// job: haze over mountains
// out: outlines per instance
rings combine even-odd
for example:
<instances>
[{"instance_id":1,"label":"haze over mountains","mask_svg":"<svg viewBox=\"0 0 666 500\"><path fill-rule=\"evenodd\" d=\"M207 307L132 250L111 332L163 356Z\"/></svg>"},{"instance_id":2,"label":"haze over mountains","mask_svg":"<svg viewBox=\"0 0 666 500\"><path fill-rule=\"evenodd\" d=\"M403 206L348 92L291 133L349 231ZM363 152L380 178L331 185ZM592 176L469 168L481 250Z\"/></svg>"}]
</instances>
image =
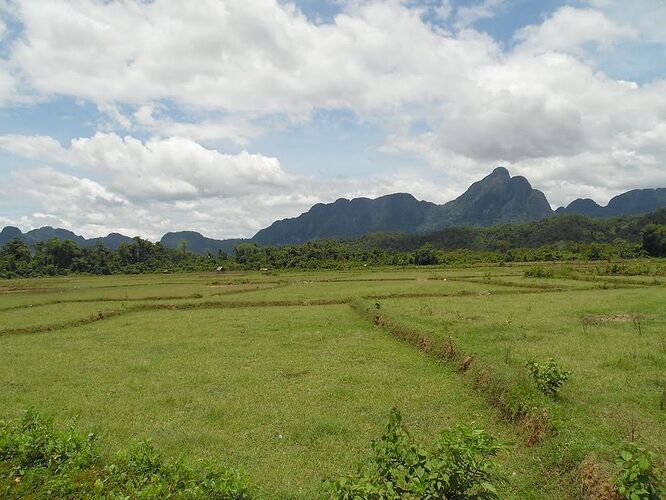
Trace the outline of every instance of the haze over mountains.
<instances>
[{"instance_id":1,"label":"haze over mountains","mask_svg":"<svg viewBox=\"0 0 666 500\"><path fill-rule=\"evenodd\" d=\"M356 238L372 232L393 232L426 233L454 226L489 226L500 223L511 223L535 221L557 214L578 214L600 218L647 213L666 206L666 188L632 190L615 197L604 207L589 199L578 199L554 212L542 191L534 189L526 178L519 176L511 177L507 169L498 166L491 174L472 185L458 198L442 205L418 200L408 193L396 193L374 199L360 198L349 200L342 198L328 204L318 203L306 212L296 217L276 221L250 239L215 240L192 231L172 232L165 234L160 241L168 248L178 248L184 241L189 250L196 253L234 252L235 246L243 242L253 242L263 245L296 244L323 238ZM71 240L84 247L100 242L110 249L115 249L122 243L131 242L130 237L115 233L102 238L85 239L68 230L44 227L23 233L17 228L9 226L0 231L0 246L16 236L31 245L54 237L64 240Z\"/></svg>"}]
</instances>

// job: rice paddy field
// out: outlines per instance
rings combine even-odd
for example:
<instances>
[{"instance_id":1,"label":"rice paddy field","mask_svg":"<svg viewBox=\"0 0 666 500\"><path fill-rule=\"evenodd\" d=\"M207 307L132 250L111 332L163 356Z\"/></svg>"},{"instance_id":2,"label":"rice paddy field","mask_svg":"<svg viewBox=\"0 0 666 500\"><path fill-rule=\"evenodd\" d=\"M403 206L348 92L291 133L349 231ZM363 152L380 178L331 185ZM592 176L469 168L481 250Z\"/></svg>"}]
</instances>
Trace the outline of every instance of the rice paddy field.
<instances>
[{"instance_id":1,"label":"rice paddy field","mask_svg":"<svg viewBox=\"0 0 666 500\"><path fill-rule=\"evenodd\" d=\"M72 423L83 432L94 431L110 453L147 439L169 456L211 459L246 472L258 498L318 498L327 496L325 482L353 472L371 455L370 442L382 434L390 408L399 407L410 433L422 443L433 443L442 430L463 424L489 431L506 445L496 459L506 480L500 486L500 498L571 499L594 495L594 485L614 476L614 459L622 445L634 440L656 453L663 468L666 449L666 280L664 262L643 263L640 275L608 273L604 266L587 264L524 266L293 272L71 277L0 281L0 419L15 419L31 408L63 425ZM571 374L556 399L540 394L525 365L529 360L544 362L552 358Z\"/></svg>"}]
</instances>

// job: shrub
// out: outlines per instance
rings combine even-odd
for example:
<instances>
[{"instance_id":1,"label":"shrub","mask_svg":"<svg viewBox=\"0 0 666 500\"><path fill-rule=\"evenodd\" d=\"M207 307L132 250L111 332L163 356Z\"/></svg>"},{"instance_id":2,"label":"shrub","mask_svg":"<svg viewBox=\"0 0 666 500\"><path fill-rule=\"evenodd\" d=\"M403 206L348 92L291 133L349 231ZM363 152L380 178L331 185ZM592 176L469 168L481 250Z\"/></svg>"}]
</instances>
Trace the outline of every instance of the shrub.
<instances>
[{"instance_id":1,"label":"shrub","mask_svg":"<svg viewBox=\"0 0 666 500\"><path fill-rule=\"evenodd\" d=\"M93 433L85 437L79 435L72 429L60 430L33 412L28 412L20 422L16 423L0 421L0 498L92 498L185 498L244 499L249 498L249 487L244 477L239 472L205 464L190 467L183 459L168 463L150 444L142 443L128 452L117 455L115 460L109 463L102 460Z\"/></svg>"},{"instance_id":2,"label":"shrub","mask_svg":"<svg viewBox=\"0 0 666 500\"><path fill-rule=\"evenodd\" d=\"M524 271L524 277L529 278L554 278L554 271L552 268L548 268L541 266L536 266Z\"/></svg>"},{"instance_id":3,"label":"shrub","mask_svg":"<svg viewBox=\"0 0 666 500\"><path fill-rule=\"evenodd\" d=\"M615 463L622 468L616 481L620 494L625 498L632 500L657 500L661 498L666 498L666 490L660 470L655 463L656 459L655 454L648 451L633 443L622 449Z\"/></svg>"},{"instance_id":4,"label":"shrub","mask_svg":"<svg viewBox=\"0 0 666 500\"><path fill-rule=\"evenodd\" d=\"M329 485L332 498L347 499L360 498L369 499L432 498L463 499L499 499L494 483L501 481L492 458L502 448L493 437L484 431L460 427L452 431L444 431L432 452L428 452L414 442L402 423L402 417L396 408L390 411L389 420L385 434L371 445L375 454L367 467L356 475L345 477Z\"/></svg>"},{"instance_id":5,"label":"shrub","mask_svg":"<svg viewBox=\"0 0 666 500\"><path fill-rule=\"evenodd\" d=\"M551 358L546 364L539 364L532 360L527 362L527 366L540 391L553 398L556 397L561 387L568 379L570 372L558 368L555 360Z\"/></svg>"}]
</instances>

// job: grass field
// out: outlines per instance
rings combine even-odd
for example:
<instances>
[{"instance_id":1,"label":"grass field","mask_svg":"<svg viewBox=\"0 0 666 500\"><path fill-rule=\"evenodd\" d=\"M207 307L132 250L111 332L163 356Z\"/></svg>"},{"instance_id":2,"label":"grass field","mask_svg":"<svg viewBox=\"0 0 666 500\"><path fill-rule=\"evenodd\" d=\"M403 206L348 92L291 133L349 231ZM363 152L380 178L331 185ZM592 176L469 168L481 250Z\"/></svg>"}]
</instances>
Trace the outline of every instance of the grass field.
<instances>
[{"instance_id":1,"label":"grass field","mask_svg":"<svg viewBox=\"0 0 666 500\"><path fill-rule=\"evenodd\" d=\"M666 447L666 278L657 271L638 276L614 276L583 265L553 267L552 278L524 277L530 266L303 272L72 277L0 282L0 418L16 418L30 407L64 425L73 420L81 431L95 430L110 453L147 438L168 455L215 459L246 471L261 498L318 498L326 493L322 481L352 472L370 455L370 441L380 435L391 406L399 407L411 432L424 443L433 443L441 430L463 423L486 429L508 445L497 459L507 480L499 492L502 498L581 498L581 464L593 460L605 474L614 474L612 462L621 445L633 440L658 453L662 466ZM555 401L539 393L527 373L526 360L545 361L551 357L572 374ZM530 415L539 415L539 440L526 439L525 419L509 418L484 380L490 376ZM430 343L455 345L457 356L443 361Z\"/></svg>"}]
</instances>

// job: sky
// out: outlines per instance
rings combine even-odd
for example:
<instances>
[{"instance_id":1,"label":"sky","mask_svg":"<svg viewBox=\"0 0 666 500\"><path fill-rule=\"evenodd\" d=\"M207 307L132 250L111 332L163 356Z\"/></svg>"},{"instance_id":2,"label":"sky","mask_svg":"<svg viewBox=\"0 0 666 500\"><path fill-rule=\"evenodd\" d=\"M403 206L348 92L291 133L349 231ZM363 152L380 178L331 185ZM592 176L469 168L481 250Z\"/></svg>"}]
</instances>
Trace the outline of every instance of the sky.
<instances>
[{"instance_id":1,"label":"sky","mask_svg":"<svg viewBox=\"0 0 666 500\"><path fill-rule=\"evenodd\" d=\"M440 204L455 198L471 184L502 164L514 175L523 175L557 207L584 196L605 205L612 196L634 188L666 186L666 0L222 0L0 0L0 226L14 225L26 230L47 225L66 228L90 238L114 232L157 239L167 231L193 230L214 238L249 237L275 220L299 215L315 203L360 196L374 197L395 192L406 192Z\"/></svg>"}]
</instances>

